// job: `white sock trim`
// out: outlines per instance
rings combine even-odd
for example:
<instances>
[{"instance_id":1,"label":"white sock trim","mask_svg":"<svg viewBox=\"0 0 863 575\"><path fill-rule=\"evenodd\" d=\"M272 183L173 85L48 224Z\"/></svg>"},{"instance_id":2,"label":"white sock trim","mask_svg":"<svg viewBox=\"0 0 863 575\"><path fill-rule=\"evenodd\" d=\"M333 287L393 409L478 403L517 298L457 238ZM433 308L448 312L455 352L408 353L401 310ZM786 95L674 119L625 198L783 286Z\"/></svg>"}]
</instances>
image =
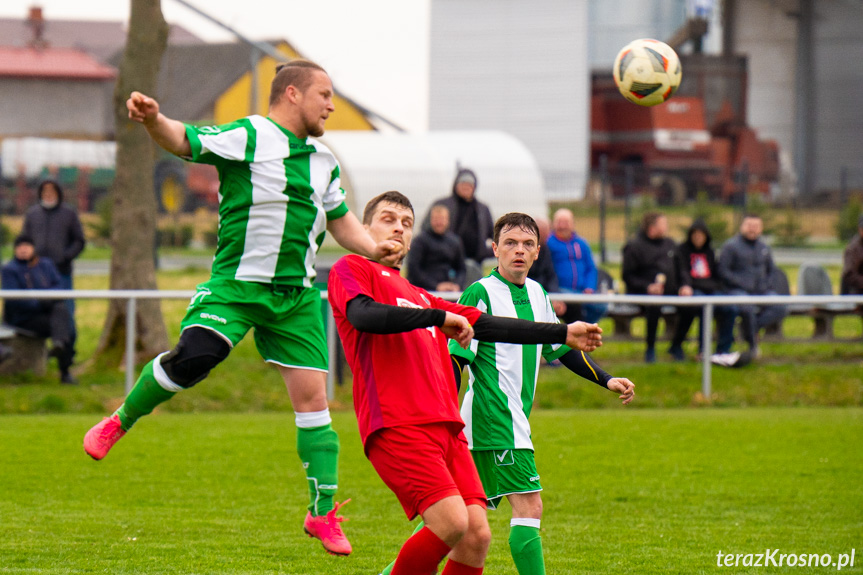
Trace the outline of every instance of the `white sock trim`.
<instances>
[{"instance_id":1,"label":"white sock trim","mask_svg":"<svg viewBox=\"0 0 863 575\"><path fill-rule=\"evenodd\" d=\"M160 359L169 352L164 352L156 357L153 361L153 369L154 377L160 386L167 391L176 393L185 389L171 380L161 366Z\"/></svg>"},{"instance_id":2,"label":"white sock trim","mask_svg":"<svg viewBox=\"0 0 863 575\"><path fill-rule=\"evenodd\" d=\"M320 427L331 423L331 416L328 408L321 411L313 412L295 412L295 423L298 428L309 428Z\"/></svg>"},{"instance_id":3,"label":"white sock trim","mask_svg":"<svg viewBox=\"0 0 863 575\"><path fill-rule=\"evenodd\" d=\"M522 526L531 527L539 529L541 521L540 519L526 518L512 518L509 526Z\"/></svg>"}]
</instances>

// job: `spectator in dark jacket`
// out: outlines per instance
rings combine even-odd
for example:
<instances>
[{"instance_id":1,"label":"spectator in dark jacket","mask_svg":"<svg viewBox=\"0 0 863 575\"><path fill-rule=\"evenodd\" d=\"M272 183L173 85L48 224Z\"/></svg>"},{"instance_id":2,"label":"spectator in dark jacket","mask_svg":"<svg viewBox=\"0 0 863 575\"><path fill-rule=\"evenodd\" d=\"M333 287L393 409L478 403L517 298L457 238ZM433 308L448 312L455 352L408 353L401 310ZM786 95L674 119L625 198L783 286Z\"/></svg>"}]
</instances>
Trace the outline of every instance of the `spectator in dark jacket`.
<instances>
[{"instance_id":1,"label":"spectator in dark jacket","mask_svg":"<svg viewBox=\"0 0 863 575\"><path fill-rule=\"evenodd\" d=\"M491 247L494 223L488 206L476 199L477 176L471 169L458 169L450 196L435 201L433 205L443 205L448 208L450 216L450 230L461 239L468 271L466 283L470 284L482 277L482 263L484 259L495 257ZM422 224L423 233L430 228L430 210Z\"/></svg>"},{"instance_id":2,"label":"spectator in dark jacket","mask_svg":"<svg viewBox=\"0 0 863 575\"><path fill-rule=\"evenodd\" d=\"M22 233L34 240L36 253L39 257L50 259L56 266L60 275L60 289L73 289L73 260L77 258L84 248L86 243L80 219L76 211L64 201L63 191L59 183L53 180L44 180L38 188L39 203L29 208L25 215ZM75 313L74 298L65 301L72 319L72 344L73 354L76 331L74 321Z\"/></svg>"},{"instance_id":3,"label":"spectator in dark jacket","mask_svg":"<svg viewBox=\"0 0 863 575\"><path fill-rule=\"evenodd\" d=\"M761 239L763 224L761 216L750 214L744 216L740 228L740 232L723 246L720 254L718 267L727 295L778 295L771 287L770 279L775 267L770 248ZM741 316L743 335L754 358L760 357L757 338L761 329L775 324L781 321L787 313L787 306L781 305L758 306L750 305L739 305L736 312Z\"/></svg>"},{"instance_id":4,"label":"spectator in dark jacket","mask_svg":"<svg viewBox=\"0 0 863 575\"><path fill-rule=\"evenodd\" d=\"M668 227L667 217L659 213L652 212L644 215L638 234L624 246L622 257L622 278L625 283L627 294L676 295L678 290L676 279L674 256L676 245L674 241L667 237ZM645 362L650 363L656 362L655 345L661 309L659 306L644 306L644 312L646 319L646 341Z\"/></svg>"},{"instance_id":5,"label":"spectator in dark jacket","mask_svg":"<svg viewBox=\"0 0 863 575\"><path fill-rule=\"evenodd\" d=\"M454 292L461 291L465 284L465 260L460 239L449 230L449 210L444 205L436 205L430 209L430 228L414 238L407 266L408 280L415 285L430 291Z\"/></svg>"},{"instance_id":6,"label":"spectator in dark jacket","mask_svg":"<svg viewBox=\"0 0 863 575\"><path fill-rule=\"evenodd\" d=\"M70 314L64 300L22 299L6 299L4 303L4 322L12 326L23 329L52 340L53 347L49 354L57 359L60 370L61 382L72 384L77 383L68 371L72 363L71 334L72 324ZM17 237L14 243L14 259L4 265L0 271L3 290L53 290L62 289L60 275L55 265L47 258L41 258L35 253L34 239L22 234Z\"/></svg>"},{"instance_id":7,"label":"spectator in dark jacket","mask_svg":"<svg viewBox=\"0 0 863 575\"><path fill-rule=\"evenodd\" d=\"M845 295L858 295L863 294L863 216L861 216L858 222L858 235L853 238L846 247L844 254L844 261L840 285L840 294Z\"/></svg>"},{"instance_id":8,"label":"spectator in dark jacket","mask_svg":"<svg viewBox=\"0 0 863 575\"><path fill-rule=\"evenodd\" d=\"M710 232L704 221L700 219L695 219L687 232L686 240L679 245L675 252L675 263L680 296L720 295L722 288L718 275L717 265ZM685 358L682 345L696 316L701 315L701 308L690 306L679 306L677 314L677 322L669 352L677 361ZM721 354L729 353L733 340L734 310L726 306L713 306L718 328L718 339L716 353ZM702 353L703 332L704 326L702 318L699 325L698 352Z\"/></svg>"}]
</instances>

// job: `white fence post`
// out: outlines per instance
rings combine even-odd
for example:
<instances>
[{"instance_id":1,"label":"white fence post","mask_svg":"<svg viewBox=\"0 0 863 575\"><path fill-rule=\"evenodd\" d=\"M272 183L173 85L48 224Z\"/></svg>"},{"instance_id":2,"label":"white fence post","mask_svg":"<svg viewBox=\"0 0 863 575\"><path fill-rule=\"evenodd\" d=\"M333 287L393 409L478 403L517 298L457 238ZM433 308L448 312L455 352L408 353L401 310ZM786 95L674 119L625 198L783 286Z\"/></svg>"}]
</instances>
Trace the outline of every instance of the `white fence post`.
<instances>
[{"instance_id":1,"label":"white fence post","mask_svg":"<svg viewBox=\"0 0 863 575\"><path fill-rule=\"evenodd\" d=\"M136 315L137 301L135 297L130 297L127 301L126 313L127 315L126 319L125 362L125 393L128 394L131 390L134 383L135 359L136 323Z\"/></svg>"}]
</instances>

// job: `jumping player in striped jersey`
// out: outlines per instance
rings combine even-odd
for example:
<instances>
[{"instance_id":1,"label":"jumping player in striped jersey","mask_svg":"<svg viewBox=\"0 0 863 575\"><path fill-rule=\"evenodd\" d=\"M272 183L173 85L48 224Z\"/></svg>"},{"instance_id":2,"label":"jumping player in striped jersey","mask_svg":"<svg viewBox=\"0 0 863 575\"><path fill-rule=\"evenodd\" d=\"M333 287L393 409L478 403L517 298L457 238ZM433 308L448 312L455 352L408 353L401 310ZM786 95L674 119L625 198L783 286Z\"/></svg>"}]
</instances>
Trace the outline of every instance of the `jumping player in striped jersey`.
<instances>
[{"instance_id":1,"label":"jumping player in striped jersey","mask_svg":"<svg viewBox=\"0 0 863 575\"><path fill-rule=\"evenodd\" d=\"M400 259L403 246L393 241L375 242L345 204L338 163L330 150L313 138L323 135L326 118L334 111L332 85L328 74L318 65L299 59L279 67L273 80L267 117L253 115L223 126L197 127L164 117L155 99L134 91L127 102L130 119L142 124L154 141L164 149L187 160L216 166L220 176L218 244L209 281L199 285L183 320L178 344L146 365L121 408L92 428L84 437L84 450L99 461L137 420L177 393L203 380L254 327L256 347L264 360L276 366L288 387L297 426L297 450L307 475L310 502L303 527L308 535L318 538L329 553L347 556L353 549L342 531L334 497L338 486L339 437L331 426L324 381L328 363L319 292L314 287L316 253L328 230L343 247L381 262Z\"/></svg>"},{"instance_id":2,"label":"jumping player in striped jersey","mask_svg":"<svg viewBox=\"0 0 863 575\"><path fill-rule=\"evenodd\" d=\"M540 530L542 507L540 477L535 464L529 421L541 356L548 361L559 359L567 368L584 378L617 393L625 405L634 398L634 384L625 378L613 378L603 370L586 354L559 344L523 345L484 342L474 339L466 349L450 341L449 350L460 383L460 371L469 365L469 384L461 408L467 440L486 494L488 507L495 509L505 496L513 509L508 543L519 575L539 575L545 573ZM510 213L499 218L495 225L492 246L499 265L491 274L467 287L458 302L497 317L508 317L543 322L556 322L557 318L547 294L541 285L526 276L539 253L539 230L533 218L523 213ZM391 564L382 572L386 575L392 568Z\"/></svg>"}]
</instances>

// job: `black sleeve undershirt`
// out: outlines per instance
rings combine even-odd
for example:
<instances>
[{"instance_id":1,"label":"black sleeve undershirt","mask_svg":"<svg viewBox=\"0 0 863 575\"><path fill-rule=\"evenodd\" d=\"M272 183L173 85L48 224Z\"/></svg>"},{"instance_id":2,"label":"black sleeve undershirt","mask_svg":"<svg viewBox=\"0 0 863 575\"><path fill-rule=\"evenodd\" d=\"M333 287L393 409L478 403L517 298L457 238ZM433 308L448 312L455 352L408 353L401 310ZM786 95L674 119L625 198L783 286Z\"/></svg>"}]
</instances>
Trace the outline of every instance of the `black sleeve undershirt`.
<instances>
[{"instance_id":1,"label":"black sleeve undershirt","mask_svg":"<svg viewBox=\"0 0 863 575\"><path fill-rule=\"evenodd\" d=\"M535 322L513 318L501 317L483 313L473 326L476 340L488 342L499 342L521 344L544 344L565 343L567 335L567 324L553 323L545 323Z\"/></svg>"},{"instance_id":2,"label":"black sleeve undershirt","mask_svg":"<svg viewBox=\"0 0 863 575\"><path fill-rule=\"evenodd\" d=\"M613 377L600 367L586 354L577 350L571 350L559 358L562 364L574 373L607 389L608 382Z\"/></svg>"},{"instance_id":3,"label":"black sleeve undershirt","mask_svg":"<svg viewBox=\"0 0 863 575\"><path fill-rule=\"evenodd\" d=\"M446 312L438 309L426 309L394 306L377 302L367 295L358 295L348 302L346 308L346 316L348 320L358 331L379 334L391 334L405 332L420 328L435 326L442 326L446 317Z\"/></svg>"}]
</instances>

